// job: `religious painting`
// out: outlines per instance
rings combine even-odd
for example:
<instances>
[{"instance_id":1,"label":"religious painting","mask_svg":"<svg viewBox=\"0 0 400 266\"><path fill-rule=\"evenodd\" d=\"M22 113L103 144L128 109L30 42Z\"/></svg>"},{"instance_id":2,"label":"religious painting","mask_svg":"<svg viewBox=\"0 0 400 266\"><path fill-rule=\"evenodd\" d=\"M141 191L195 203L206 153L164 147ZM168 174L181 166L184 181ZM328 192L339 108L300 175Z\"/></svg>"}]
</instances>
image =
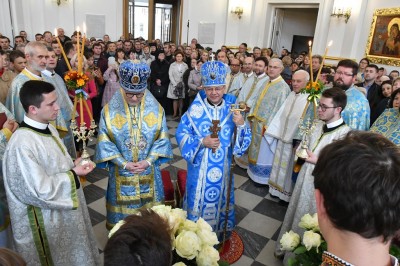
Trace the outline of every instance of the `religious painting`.
<instances>
[{"instance_id":1,"label":"religious painting","mask_svg":"<svg viewBox=\"0 0 400 266\"><path fill-rule=\"evenodd\" d=\"M400 8L386 8L384 9L376 9L374 13L369 36L366 49L366 57L373 63L384 64L394 66L400 66Z\"/></svg>"}]
</instances>

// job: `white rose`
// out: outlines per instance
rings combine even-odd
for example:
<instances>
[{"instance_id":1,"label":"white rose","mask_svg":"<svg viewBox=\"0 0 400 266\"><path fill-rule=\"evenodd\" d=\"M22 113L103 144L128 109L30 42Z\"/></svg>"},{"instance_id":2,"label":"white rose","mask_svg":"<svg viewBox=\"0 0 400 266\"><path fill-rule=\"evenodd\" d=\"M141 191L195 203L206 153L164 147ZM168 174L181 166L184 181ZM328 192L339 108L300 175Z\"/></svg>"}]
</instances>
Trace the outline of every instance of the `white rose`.
<instances>
[{"instance_id":1,"label":"white rose","mask_svg":"<svg viewBox=\"0 0 400 266\"><path fill-rule=\"evenodd\" d=\"M302 228L308 230L310 230L319 231L319 227L317 214L316 213L312 216L309 214L304 215L298 225Z\"/></svg>"},{"instance_id":2,"label":"white rose","mask_svg":"<svg viewBox=\"0 0 400 266\"><path fill-rule=\"evenodd\" d=\"M200 240L197 235L197 234L191 231L186 231L184 230L177 236L174 242L175 248L176 246L176 251L179 256L190 260L197 256L200 249Z\"/></svg>"},{"instance_id":3,"label":"white rose","mask_svg":"<svg viewBox=\"0 0 400 266\"><path fill-rule=\"evenodd\" d=\"M217 266L218 264L219 259L220 259L218 251L214 248L210 246L206 245L203 245L200 251L198 256L196 258L196 262L198 266Z\"/></svg>"},{"instance_id":4,"label":"white rose","mask_svg":"<svg viewBox=\"0 0 400 266\"><path fill-rule=\"evenodd\" d=\"M198 227L196 223L190 220L185 220L181 225L181 227L180 227L178 232L181 232L187 230L185 231L189 231L196 232L198 228Z\"/></svg>"},{"instance_id":5,"label":"white rose","mask_svg":"<svg viewBox=\"0 0 400 266\"><path fill-rule=\"evenodd\" d=\"M155 205L157 206L153 206L151 209L155 212L161 217L168 221L171 210L171 206L161 205Z\"/></svg>"},{"instance_id":6,"label":"white rose","mask_svg":"<svg viewBox=\"0 0 400 266\"><path fill-rule=\"evenodd\" d=\"M204 244L211 246L217 245L219 242L216 233L213 232L208 230L209 229L200 229L202 230L198 230L197 233L198 236L201 240L203 245Z\"/></svg>"},{"instance_id":7,"label":"white rose","mask_svg":"<svg viewBox=\"0 0 400 266\"><path fill-rule=\"evenodd\" d=\"M198 222L196 222L199 228L200 229L205 230L212 231L212 227L202 218L201 217L196 221Z\"/></svg>"},{"instance_id":8,"label":"white rose","mask_svg":"<svg viewBox=\"0 0 400 266\"><path fill-rule=\"evenodd\" d=\"M112 238L111 237L115 232L119 230L120 227L124 224L125 224L125 221L124 220L120 220L110 231L108 237L108 238Z\"/></svg>"},{"instance_id":9,"label":"white rose","mask_svg":"<svg viewBox=\"0 0 400 266\"><path fill-rule=\"evenodd\" d=\"M291 231L284 233L280 241L281 247L282 250L291 251L292 251L299 245L300 241L300 236L296 233L291 230Z\"/></svg>"},{"instance_id":10,"label":"white rose","mask_svg":"<svg viewBox=\"0 0 400 266\"><path fill-rule=\"evenodd\" d=\"M178 229L184 222L186 220L187 212L181 209L177 208L178 209L172 209L168 221L173 234L175 235L175 233Z\"/></svg>"},{"instance_id":11,"label":"white rose","mask_svg":"<svg viewBox=\"0 0 400 266\"><path fill-rule=\"evenodd\" d=\"M321 244L321 235L310 230L311 231L306 231L303 236L303 243L308 251L312 248L315 247L316 247L318 253L318 248Z\"/></svg>"},{"instance_id":12,"label":"white rose","mask_svg":"<svg viewBox=\"0 0 400 266\"><path fill-rule=\"evenodd\" d=\"M178 262L172 265L173 266L186 266L186 264L182 262Z\"/></svg>"}]
</instances>

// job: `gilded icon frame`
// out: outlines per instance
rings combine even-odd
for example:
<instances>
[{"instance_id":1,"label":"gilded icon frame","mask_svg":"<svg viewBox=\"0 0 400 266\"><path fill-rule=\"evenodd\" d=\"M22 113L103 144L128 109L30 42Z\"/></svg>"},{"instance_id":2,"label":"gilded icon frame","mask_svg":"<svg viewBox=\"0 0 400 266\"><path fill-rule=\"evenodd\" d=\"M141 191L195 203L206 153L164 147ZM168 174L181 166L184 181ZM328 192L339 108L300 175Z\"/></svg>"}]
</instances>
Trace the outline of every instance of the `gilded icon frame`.
<instances>
[{"instance_id":1,"label":"gilded icon frame","mask_svg":"<svg viewBox=\"0 0 400 266\"><path fill-rule=\"evenodd\" d=\"M394 66L400 66L400 8L386 8L382 9L376 9L374 13L369 36L366 47L366 56L370 61L372 63L382 64ZM395 25L396 23L399 29L397 35L393 38L389 38L393 28L393 35L396 31L396 27Z\"/></svg>"}]
</instances>

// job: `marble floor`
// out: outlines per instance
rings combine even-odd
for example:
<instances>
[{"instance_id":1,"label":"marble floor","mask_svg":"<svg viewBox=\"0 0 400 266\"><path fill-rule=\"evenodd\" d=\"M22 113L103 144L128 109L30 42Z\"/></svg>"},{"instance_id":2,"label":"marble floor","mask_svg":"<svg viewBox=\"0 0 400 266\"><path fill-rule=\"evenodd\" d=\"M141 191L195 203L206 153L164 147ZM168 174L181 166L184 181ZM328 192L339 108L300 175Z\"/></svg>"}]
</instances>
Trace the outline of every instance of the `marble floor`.
<instances>
[{"instance_id":1,"label":"marble floor","mask_svg":"<svg viewBox=\"0 0 400 266\"><path fill-rule=\"evenodd\" d=\"M268 193L268 188L264 187L256 187L248 177L247 172L237 166L234 170L235 205L237 225L235 229L242 238L244 245L244 255L232 266L258 266L262 265L273 266L284 265L274 257L273 252L277 239L282 221L283 221L287 206L270 197ZM105 204L105 194L108 178L106 170L96 169L87 176L87 181L84 186L84 191L94 231L97 238L99 250L102 250L106 244L108 232L105 226L105 217L106 213ZM181 156L175 137L175 133L178 122L172 120L167 117L167 122L173 149L174 157L168 164L163 164L161 168L169 171L174 182L176 179L176 174L179 169L186 169L186 162ZM89 153L94 154L95 142L89 143Z\"/></svg>"}]
</instances>

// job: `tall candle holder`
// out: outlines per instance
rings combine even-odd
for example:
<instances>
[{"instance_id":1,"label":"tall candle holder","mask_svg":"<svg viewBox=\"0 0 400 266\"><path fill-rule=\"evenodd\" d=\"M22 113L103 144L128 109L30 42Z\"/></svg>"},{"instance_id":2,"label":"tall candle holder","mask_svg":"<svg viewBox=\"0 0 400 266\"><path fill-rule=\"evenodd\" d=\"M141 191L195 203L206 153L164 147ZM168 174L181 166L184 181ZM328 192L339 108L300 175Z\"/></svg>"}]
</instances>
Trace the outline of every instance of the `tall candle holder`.
<instances>
[{"instance_id":1,"label":"tall candle holder","mask_svg":"<svg viewBox=\"0 0 400 266\"><path fill-rule=\"evenodd\" d=\"M309 157L307 151L308 149L309 151L309 142L310 134L314 129L316 124L315 122L315 118L313 122L309 117L306 121L305 126L303 123L303 118L301 118L300 121L299 127L300 135L302 135L302 144L301 146L296 153L296 154L299 158L306 159Z\"/></svg>"},{"instance_id":2,"label":"tall candle holder","mask_svg":"<svg viewBox=\"0 0 400 266\"><path fill-rule=\"evenodd\" d=\"M93 137L97 127L94 120L92 118L91 123L89 130L86 126L86 122L81 123L79 127L78 126L75 120L72 120L71 123L70 127L72 131L78 142L81 141L83 142L83 147L81 156L82 160L80 162L81 165L91 164L95 167L95 163L90 160L90 156L86 148L86 142L87 140L91 141Z\"/></svg>"}]
</instances>

